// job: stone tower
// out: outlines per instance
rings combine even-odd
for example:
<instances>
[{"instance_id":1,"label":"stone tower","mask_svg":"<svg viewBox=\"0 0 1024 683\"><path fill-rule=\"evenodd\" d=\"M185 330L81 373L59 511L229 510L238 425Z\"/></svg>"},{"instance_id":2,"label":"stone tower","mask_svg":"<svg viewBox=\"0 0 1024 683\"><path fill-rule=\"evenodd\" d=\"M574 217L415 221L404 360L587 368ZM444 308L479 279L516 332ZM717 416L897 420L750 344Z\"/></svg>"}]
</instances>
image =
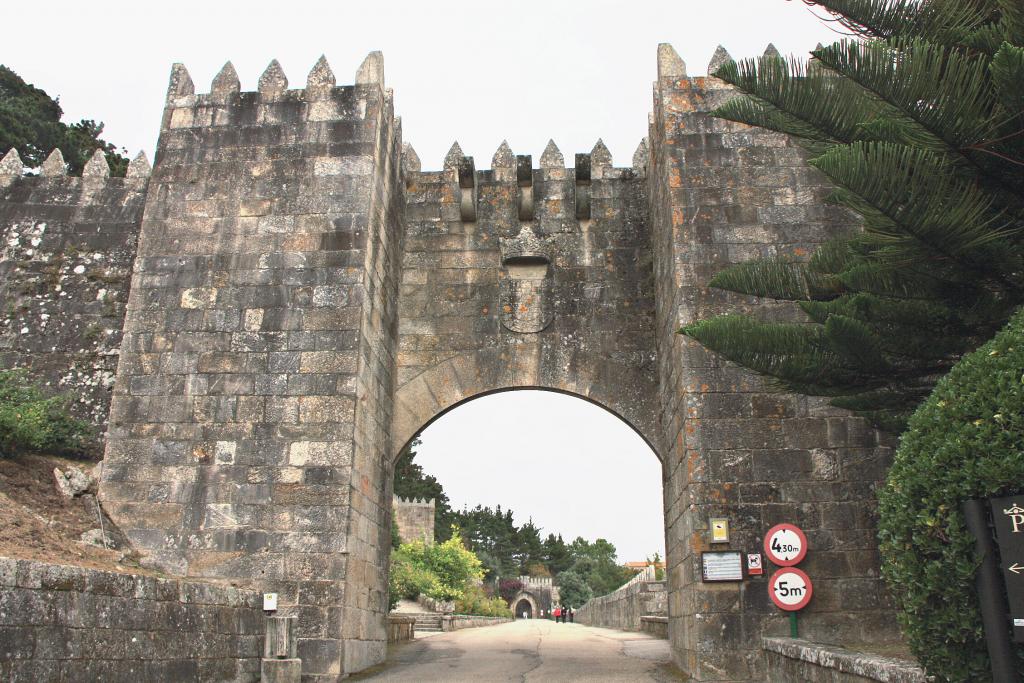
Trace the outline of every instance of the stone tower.
<instances>
[{"instance_id":1,"label":"stone tower","mask_svg":"<svg viewBox=\"0 0 1024 683\"><path fill-rule=\"evenodd\" d=\"M425 500L417 499L406 499L395 496L393 500L393 513L399 536L403 543L420 541L429 545L434 543L435 505L434 499Z\"/></svg>"}]
</instances>

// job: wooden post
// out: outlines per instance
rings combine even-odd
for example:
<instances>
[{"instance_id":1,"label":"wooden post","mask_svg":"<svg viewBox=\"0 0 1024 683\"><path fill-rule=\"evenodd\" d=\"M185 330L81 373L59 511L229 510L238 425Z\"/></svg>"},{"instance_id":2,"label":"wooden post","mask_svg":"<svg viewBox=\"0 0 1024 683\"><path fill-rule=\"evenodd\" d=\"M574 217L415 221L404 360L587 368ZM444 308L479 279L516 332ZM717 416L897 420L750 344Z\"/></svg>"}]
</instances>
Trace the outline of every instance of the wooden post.
<instances>
[{"instance_id":1,"label":"wooden post","mask_svg":"<svg viewBox=\"0 0 1024 683\"><path fill-rule=\"evenodd\" d=\"M267 618L263 658L261 662L261 683L299 683L301 675L301 660L297 658L297 641L294 634L295 617L282 617L272 616Z\"/></svg>"}]
</instances>

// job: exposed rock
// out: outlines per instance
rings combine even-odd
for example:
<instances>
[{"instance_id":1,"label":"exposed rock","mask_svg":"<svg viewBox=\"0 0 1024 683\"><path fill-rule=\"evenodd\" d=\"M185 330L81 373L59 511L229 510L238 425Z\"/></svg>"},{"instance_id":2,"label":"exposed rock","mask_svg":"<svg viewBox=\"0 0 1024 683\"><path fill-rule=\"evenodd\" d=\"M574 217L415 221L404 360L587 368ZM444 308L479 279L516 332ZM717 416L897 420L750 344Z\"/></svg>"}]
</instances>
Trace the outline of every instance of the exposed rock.
<instances>
[{"instance_id":1,"label":"exposed rock","mask_svg":"<svg viewBox=\"0 0 1024 683\"><path fill-rule=\"evenodd\" d=\"M70 466L65 472L58 468L54 468L54 475L56 484L58 491L68 498L72 498L77 497L89 491L94 487L95 480L78 467Z\"/></svg>"},{"instance_id":2,"label":"exposed rock","mask_svg":"<svg viewBox=\"0 0 1024 683\"><path fill-rule=\"evenodd\" d=\"M100 529L92 529L81 534L79 541L86 544L109 548L115 548L116 546L113 540Z\"/></svg>"}]
</instances>

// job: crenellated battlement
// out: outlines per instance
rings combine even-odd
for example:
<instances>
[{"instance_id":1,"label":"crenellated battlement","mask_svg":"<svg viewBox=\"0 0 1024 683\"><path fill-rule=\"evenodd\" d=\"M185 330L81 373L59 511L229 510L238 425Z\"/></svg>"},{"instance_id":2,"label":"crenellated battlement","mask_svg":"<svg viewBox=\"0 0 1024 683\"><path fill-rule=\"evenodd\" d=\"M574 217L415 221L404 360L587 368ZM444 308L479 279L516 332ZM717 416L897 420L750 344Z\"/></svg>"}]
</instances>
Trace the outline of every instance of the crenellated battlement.
<instances>
[{"instance_id":1,"label":"crenellated battlement","mask_svg":"<svg viewBox=\"0 0 1024 683\"><path fill-rule=\"evenodd\" d=\"M0 190L8 188L17 180L27 183L51 183L56 179L66 179L67 186L80 186L84 183L89 185L92 190L97 189L97 184L104 185L109 181L128 187L144 187L152 170L146 154L140 151L129 163L126 178L113 178L110 174L110 168L103 151L97 149L84 167L81 176L70 176L60 148L55 148L48 156L35 174L25 175L26 168L16 149L12 147L0 161ZM79 201L86 202L98 195L93 191L76 194Z\"/></svg>"},{"instance_id":2,"label":"crenellated battlement","mask_svg":"<svg viewBox=\"0 0 1024 683\"><path fill-rule=\"evenodd\" d=\"M397 496L393 496L393 504L396 506L414 506L435 508L435 499L407 498L409 499Z\"/></svg>"},{"instance_id":3,"label":"crenellated battlement","mask_svg":"<svg viewBox=\"0 0 1024 683\"><path fill-rule=\"evenodd\" d=\"M392 92L384 87L383 55L378 51L369 54L356 71L353 85L337 85L335 76L325 56L321 56L308 73L305 88L289 89L289 81L280 63L274 58L259 77L256 91L242 91L238 74L232 62L227 61L213 79L208 93L196 93L195 85L186 67L180 63L173 64L167 91L163 129L204 127L228 125L234 120L231 110L240 106L263 107L252 122L273 122L286 113L275 109L289 109L297 106L305 108L300 118L312 121L328 121L352 117L352 106L360 117L366 114L366 103L354 102L346 106L355 90L377 90L385 101L391 102Z\"/></svg>"},{"instance_id":4,"label":"crenellated battlement","mask_svg":"<svg viewBox=\"0 0 1024 683\"><path fill-rule=\"evenodd\" d=\"M507 141L503 140L492 157L489 170L477 170L474 156L466 156L456 140L442 161L440 171L423 170L420 158L411 144L405 143L403 153L403 167L406 173L444 174L451 180L465 182L469 173L489 173L489 179L499 182L525 182L531 173L550 179L562 179L580 177L591 179L618 179L644 175L646 168L646 137L638 144L631 167L615 167L610 152L602 140L598 139L591 151L574 155L574 164L567 167L565 157L553 139L549 141L535 166L532 155L518 155L513 152Z\"/></svg>"}]
</instances>

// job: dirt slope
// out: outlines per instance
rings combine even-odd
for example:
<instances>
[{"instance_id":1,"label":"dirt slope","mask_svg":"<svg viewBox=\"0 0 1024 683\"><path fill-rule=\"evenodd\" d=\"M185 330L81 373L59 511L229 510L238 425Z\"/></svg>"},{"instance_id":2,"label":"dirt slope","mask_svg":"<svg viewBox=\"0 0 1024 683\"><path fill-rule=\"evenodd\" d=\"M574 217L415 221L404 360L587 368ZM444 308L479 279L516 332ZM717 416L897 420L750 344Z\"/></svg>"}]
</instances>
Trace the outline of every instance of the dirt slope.
<instances>
[{"instance_id":1,"label":"dirt slope","mask_svg":"<svg viewBox=\"0 0 1024 683\"><path fill-rule=\"evenodd\" d=\"M89 473L96 463L69 460L51 456L31 455L0 459L0 556L90 567L101 569L139 573L140 569L131 557L122 551L84 543L79 540L84 532L100 528L95 497L89 494L73 499L66 498L57 490L53 471L55 467L77 466ZM112 532L105 519L106 532Z\"/></svg>"}]
</instances>

